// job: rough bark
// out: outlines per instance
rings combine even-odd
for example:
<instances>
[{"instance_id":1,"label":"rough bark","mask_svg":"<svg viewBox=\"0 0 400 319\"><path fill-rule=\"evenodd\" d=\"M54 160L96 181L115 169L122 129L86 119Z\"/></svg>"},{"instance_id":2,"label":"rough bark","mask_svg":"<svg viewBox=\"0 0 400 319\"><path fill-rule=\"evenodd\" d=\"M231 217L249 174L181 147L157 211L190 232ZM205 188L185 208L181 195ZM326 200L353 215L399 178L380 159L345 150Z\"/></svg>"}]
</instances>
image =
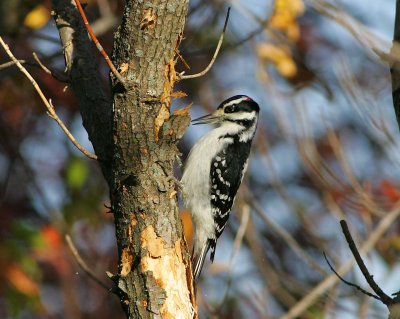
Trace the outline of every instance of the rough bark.
<instances>
[{"instance_id":1,"label":"rough bark","mask_svg":"<svg viewBox=\"0 0 400 319\"><path fill-rule=\"evenodd\" d=\"M102 86L100 75L98 71L98 67L95 62L94 49L93 45L90 41L85 27L73 0L53 0L54 19L58 28L63 49L66 66L66 71L69 76L70 85L77 98L78 103L84 126L92 143L103 172L107 180L110 180L110 165L112 154L112 106L111 99L107 97Z\"/></svg>"},{"instance_id":2,"label":"rough bark","mask_svg":"<svg viewBox=\"0 0 400 319\"><path fill-rule=\"evenodd\" d=\"M173 165L179 153L176 147L176 143L183 133L189 122L188 114L169 115L169 110L174 78L175 51L179 45L187 11L187 0L175 0L173 1L127 1L124 12L122 24L115 36L114 54L113 59L117 68L121 69L130 86L128 90L123 90L118 82L114 87L114 123L113 184L111 190L112 208L115 218L117 239L120 259L118 285L125 293L127 314L135 318L191 318L192 308L186 270L189 261L186 246L182 239L182 230L173 179Z\"/></svg>"},{"instance_id":3,"label":"rough bark","mask_svg":"<svg viewBox=\"0 0 400 319\"><path fill-rule=\"evenodd\" d=\"M119 255L118 273L113 277L123 307L129 318L192 318L194 306L189 256L183 236L173 177L173 165L179 154L176 144L183 134L190 121L187 109L170 115L171 96L175 79L174 65L187 13L188 0L171 0L126 1L122 22L115 36L113 60L114 64L126 80L127 86L123 86L112 78L113 88L113 107L103 98L96 75L92 74L94 66L86 33L74 5L68 0L53 0L57 25L66 51L65 55L73 89L80 101L80 108L84 123L96 153L100 157L103 171L110 188L112 210L114 214Z\"/></svg>"}]
</instances>

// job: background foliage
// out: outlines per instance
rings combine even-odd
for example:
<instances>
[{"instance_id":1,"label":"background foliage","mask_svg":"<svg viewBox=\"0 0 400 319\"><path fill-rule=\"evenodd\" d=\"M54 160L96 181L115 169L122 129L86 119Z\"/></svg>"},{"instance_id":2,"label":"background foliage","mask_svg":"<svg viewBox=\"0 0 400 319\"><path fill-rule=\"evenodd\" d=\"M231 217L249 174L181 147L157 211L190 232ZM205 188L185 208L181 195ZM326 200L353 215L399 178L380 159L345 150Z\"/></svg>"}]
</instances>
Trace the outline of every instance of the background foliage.
<instances>
[{"instance_id":1,"label":"background foliage","mask_svg":"<svg viewBox=\"0 0 400 319\"><path fill-rule=\"evenodd\" d=\"M400 235L398 222L387 225L376 241L374 235L379 224L400 212L399 136L392 105L389 72L383 54L390 49L396 1L377 1L366 5L364 1L293 0L227 1L191 1L181 52L192 73L202 70L212 56L228 5L233 7L223 48L215 65L206 77L181 82L178 89L187 93L188 97L174 100L175 107L187 106L193 100L192 117L212 111L223 99L235 94L248 94L260 103L261 119L247 176L236 201L235 212L225 233L219 241L215 264L206 264L199 290L199 310L201 315L222 318L270 318L283 317L332 274L322 256L324 250L337 270L351 258L337 220L346 218L358 245L371 244L366 262L382 289L389 294L398 291ZM0 318L124 318L118 300L86 276L78 266L64 240L64 234L70 234L82 256L98 275L107 283L106 270L116 272L116 248L112 215L107 213L108 193L98 166L76 150L46 113L32 86L15 68L4 65L8 60L2 50L0 54L0 210L2 221L0 225ZM62 80L64 63L57 32L52 19L50 1L19 1L3 0L0 7L0 31L17 57L23 60L48 97L54 101L58 113L79 141L87 148L92 149L81 123L76 101L67 84L44 72L32 57L32 51ZM309 304L302 318L387 318L387 310L379 303L337 282ZM113 36L121 17L123 1L89 0L85 10L93 28L107 52L111 51ZM184 158L192 145L209 127L190 127L180 147ZM354 269L345 275L346 279L367 287L358 270ZM104 76L104 87L108 89L108 69L98 53L99 68ZM189 243L192 233L188 211L182 212ZM183 71L187 67L182 63L177 68Z\"/></svg>"}]
</instances>

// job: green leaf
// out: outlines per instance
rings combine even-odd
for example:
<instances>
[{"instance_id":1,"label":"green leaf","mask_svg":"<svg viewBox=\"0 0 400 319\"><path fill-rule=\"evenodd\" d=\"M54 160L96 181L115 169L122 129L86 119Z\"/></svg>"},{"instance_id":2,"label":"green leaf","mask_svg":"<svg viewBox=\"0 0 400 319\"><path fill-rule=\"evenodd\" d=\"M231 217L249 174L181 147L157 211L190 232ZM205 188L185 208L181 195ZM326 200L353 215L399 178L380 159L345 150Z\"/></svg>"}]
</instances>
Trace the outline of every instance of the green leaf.
<instances>
[{"instance_id":1,"label":"green leaf","mask_svg":"<svg viewBox=\"0 0 400 319\"><path fill-rule=\"evenodd\" d=\"M73 158L69 163L67 169L66 177L68 186L73 189L81 189L85 182L86 182L88 174L88 168L86 162L79 158Z\"/></svg>"}]
</instances>

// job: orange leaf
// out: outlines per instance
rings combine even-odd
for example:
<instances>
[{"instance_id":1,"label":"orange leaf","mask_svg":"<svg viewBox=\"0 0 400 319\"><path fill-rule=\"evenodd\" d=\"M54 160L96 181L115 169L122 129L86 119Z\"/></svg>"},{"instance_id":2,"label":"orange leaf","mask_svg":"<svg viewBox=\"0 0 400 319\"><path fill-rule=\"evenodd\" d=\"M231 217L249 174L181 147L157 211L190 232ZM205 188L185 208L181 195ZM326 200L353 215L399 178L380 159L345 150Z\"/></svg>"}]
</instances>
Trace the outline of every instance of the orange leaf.
<instances>
[{"instance_id":1,"label":"orange leaf","mask_svg":"<svg viewBox=\"0 0 400 319\"><path fill-rule=\"evenodd\" d=\"M289 56L288 58L282 59L276 66L277 69L281 75L287 78L290 78L296 75L297 71L297 67L294 61Z\"/></svg>"},{"instance_id":2,"label":"orange leaf","mask_svg":"<svg viewBox=\"0 0 400 319\"><path fill-rule=\"evenodd\" d=\"M47 245L52 248L57 249L62 245L62 240L60 234L58 230L52 226L49 225L42 228L41 233Z\"/></svg>"},{"instance_id":3,"label":"orange leaf","mask_svg":"<svg viewBox=\"0 0 400 319\"><path fill-rule=\"evenodd\" d=\"M393 183L387 180L383 180L381 183L381 190L382 194L390 200L394 202L397 202L400 198L400 192L393 184Z\"/></svg>"},{"instance_id":4,"label":"orange leaf","mask_svg":"<svg viewBox=\"0 0 400 319\"><path fill-rule=\"evenodd\" d=\"M190 213L188 210L184 209L181 214L181 218L183 225L183 227L185 238L189 248L192 247L193 243L193 239L194 231L193 224L191 218Z\"/></svg>"},{"instance_id":5,"label":"orange leaf","mask_svg":"<svg viewBox=\"0 0 400 319\"><path fill-rule=\"evenodd\" d=\"M297 20L296 20L298 16L302 15L305 9L304 4L301 0L276 0L273 13L271 17L268 25L273 28L284 32L290 41L294 42L298 40L300 35Z\"/></svg>"},{"instance_id":6,"label":"orange leaf","mask_svg":"<svg viewBox=\"0 0 400 319\"><path fill-rule=\"evenodd\" d=\"M20 292L26 295L31 296L38 296L38 288L37 283L16 264L11 264L6 270L6 277L9 282Z\"/></svg>"},{"instance_id":7,"label":"orange leaf","mask_svg":"<svg viewBox=\"0 0 400 319\"><path fill-rule=\"evenodd\" d=\"M262 43L257 46L256 50L259 57L263 60L271 63L275 66L282 76L289 78L294 76L297 72L297 67L290 53L290 51L287 47L280 45L275 45L268 43Z\"/></svg>"}]
</instances>

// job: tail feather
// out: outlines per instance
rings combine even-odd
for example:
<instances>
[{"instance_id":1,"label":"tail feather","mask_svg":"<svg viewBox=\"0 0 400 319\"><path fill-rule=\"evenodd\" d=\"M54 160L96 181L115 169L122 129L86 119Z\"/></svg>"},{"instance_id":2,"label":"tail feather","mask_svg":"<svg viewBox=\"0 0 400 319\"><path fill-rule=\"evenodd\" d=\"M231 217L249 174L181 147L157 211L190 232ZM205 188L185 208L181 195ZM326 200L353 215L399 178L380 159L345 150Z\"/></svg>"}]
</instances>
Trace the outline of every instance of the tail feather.
<instances>
[{"instance_id":1,"label":"tail feather","mask_svg":"<svg viewBox=\"0 0 400 319\"><path fill-rule=\"evenodd\" d=\"M214 262L215 253L216 249L216 240L210 240L209 243L209 248L211 248L210 258L211 262Z\"/></svg>"},{"instance_id":2,"label":"tail feather","mask_svg":"<svg viewBox=\"0 0 400 319\"><path fill-rule=\"evenodd\" d=\"M207 241L202 248L200 254L197 256L195 258L193 262L193 275L196 283L200 275L202 268L204 264L205 258L210 247L210 241Z\"/></svg>"}]
</instances>

